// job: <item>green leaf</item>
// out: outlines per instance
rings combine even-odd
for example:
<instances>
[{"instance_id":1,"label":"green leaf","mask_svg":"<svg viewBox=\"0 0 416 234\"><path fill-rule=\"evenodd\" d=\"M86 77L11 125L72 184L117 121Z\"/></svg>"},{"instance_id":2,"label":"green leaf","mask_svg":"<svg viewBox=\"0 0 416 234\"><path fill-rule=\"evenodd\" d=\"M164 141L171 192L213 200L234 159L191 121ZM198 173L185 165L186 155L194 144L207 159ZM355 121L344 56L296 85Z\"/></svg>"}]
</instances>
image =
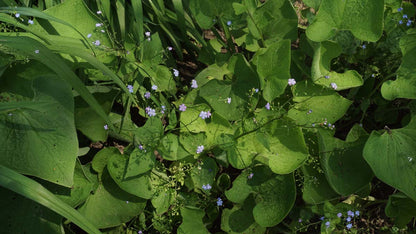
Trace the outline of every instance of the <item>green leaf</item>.
<instances>
[{"instance_id":1,"label":"green leaf","mask_svg":"<svg viewBox=\"0 0 416 234\"><path fill-rule=\"evenodd\" d=\"M227 68L227 64L222 64L224 65L220 66L217 64L214 64L210 65L201 71L195 78L195 79L200 87L204 86L207 83L212 79L223 80L224 76L230 72Z\"/></svg>"},{"instance_id":2,"label":"green leaf","mask_svg":"<svg viewBox=\"0 0 416 234\"><path fill-rule=\"evenodd\" d=\"M248 20L248 27L252 35L257 38L261 38L264 40L273 40L286 39L295 40L297 37L297 29L298 19L295 11L292 5L289 1L283 0L269 0L254 11L252 18L254 20ZM259 32L262 35L258 35Z\"/></svg>"},{"instance_id":3,"label":"green leaf","mask_svg":"<svg viewBox=\"0 0 416 234\"><path fill-rule=\"evenodd\" d=\"M204 224L202 220L203 216L204 217L205 213L204 211L194 207L182 207L180 210L182 218L182 223L178 228L177 233L180 234L186 234L190 233L201 234L207 234L209 233Z\"/></svg>"},{"instance_id":4,"label":"green leaf","mask_svg":"<svg viewBox=\"0 0 416 234\"><path fill-rule=\"evenodd\" d=\"M264 50L259 50L255 56L258 56L256 61L257 63L257 71L260 77L260 78L264 80L264 86L263 95L266 101L270 102L274 99L282 94L288 84L288 80L290 77L290 63L291 59L290 48L290 40L280 40L270 45Z\"/></svg>"},{"instance_id":5,"label":"green leaf","mask_svg":"<svg viewBox=\"0 0 416 234\"><path fill-rule=\"evenodd\" d=\"M335 198L339 196L330 186L328 182L325 177L324 173L319 171L311 165L306 165L302 167L302 171L304 179L303 185L302 196L303 200L307 203L312 204L320 204L324 202Z\"/></svg>"},{"instance_id":6,"label":"green leaf","mask_svg":"<svg viewBox=\"0 0 416 234\"><path fill-rule=\"evenodd\" d=\"M51 210L31 200L21 196L7 189L0 187L0 205L3 209L0 213L0 223L3 227L1 232L8 233L61 233L62 227L61 225L62 217Z\"/></svg>"},{"instance_id":7,"label":"green leaf","mask_svg":"<svg viewBox=\"0 0 416 234\"><path fill-rule=\"evenodd\" d=\"M304 3L308 6L315 9L317 11L320 5L322 0L303 0Z\"/></svg>"},{"instance_id":8,"label":"green leaf","mask_svg":"<svg viewBox=\"0 0 416 234\"><path fill-rule=\"evenodd\" d=\"M92 161L92 168L100 175L102 174L104 170L107 165L108 160L111 156L115 154L119 154L119 150L117 148L113 147L108 147L110 148L105 148L101 149L97 154L96 153Z\"/></svg>"},{"instance_id":9,"label":"green leaf","mask_svg":"<svg viewBox=\"0 0 416 234\"><path fill-rule=\"evenodd\" d=\"M292 92L294 97L293 100L296 104L288 111L288 117L294 119L297 124L310 126L314 123L318 124L326 121L332 124L339 119L345 114L352 102L344 98L334 91L306 81L304 82L299 82L293 87Z\"/></svg>"},{"instance_id":10,"label":"green leaf","mask_svg":"<svg viewBox=\"0 0 416 234\"><path fill-rule=\"evenodd\" d=\"M160 119L156 117L152 117L148 119L147 120L145 124L145 125L135 130L134 135L134 141L137 145L141 144L145 146L149 146L153 147L157 145L162 136L163 132L163 127L162 123Z\"/></svg>"},{"instance_id":11,"label":"green leaf","mask_svg":"<svg viewBox=\"0 0 416 234\"><path fill-rule=\"evenodd\" d=\"M338 44L331 42L324 42L320 43L313 43L314 50L314 54L311 72L312 80L317 84L327 87L331 88L331 84L334 83L337 85L336 91L357 87L363 85L363 80L361 76L357 71L353 70L347 70L343 73L338 73L334 71L331 71L331 60L339 56L342 52L341 48Z\"/></svg>"},{"instance_id":12,"label":"green leaf","mask_svg":"<svg viewBox=\"0 0 416 234\"><path fill-rule=\"evenodd\" d=\"M244 202L243 204L235 204L232 209L224 209L222 214L221 221L221 228L224 232L235 234L240 233L244 233L263 234L266 230L266 228L261 226L255 222L252 211L256 204L253 196L249 196Z\"/></svg>"},{"instance_id":13,"label":"green leaf","mask_svg":"<svg viewBox=\"0 0 416 234\"><path fill-rule=\"evenodd\" d=\"M404 194L399 192L399 193L394 194L389 196L389 197L385 210L386 215L391 218L395 218L395 225L396 225L401 228L405 228L407 224L411 221L413 217L416 217L416 202L408 197Z\"/></svg>"},{"instance_id":14,"label":"green leaf","mask_svg":"<svg viewBox=\"0 0 416 234\"><path fill-rule=\"evenodd\" d=\"M101 178L101 182L94 194L90 195L84 204L79 208L79 212L85 216L87 220L95 224L99 228L103 228L114 227L126 222L143 212L146 204L146 200L139 198L128 193L119 188L115 182L111 178L107 170L105 169Z\"/></svg>"},{"instance_id":15,"label":"green leaf","mask_svg":"<svg viewBox=\"0 0 416 234\"><path fill-rule=\"evenodd\" d=\"M187 106L187 107L186 111L180 113L181 132L182 131L190 132L194 133L197 133L206 131L206 121L203 119L199 117L201 111L211 111L209 107L205 104L201 104L199 105L191 106Z\"/></svg>"},{"instance_id":16,"label":"green leaf","mask_svg":"<svg viewBox=\"0 0 416 234\"><path fill-rule=\"evenodd\" d=\"M107 130L103 128L105 124L106 126L106 121L99 116L81 97L75 97L75 122L77 129L90 139L95 142L100 141L104 142L107 138ZM118 92L114 90L106 90L109 92L95 92L92 90L95 98L102 107L104 111L108 114L110 111L113 104L114 99Z\"/></svg>"},{"instance_id":17,"label":"green leaf","mask_svg":"<svg viewBox=\"0 0 416 234\"><path fill-rule=\"evenodd\" d=\"M269 227L274 226L281 222L293 207L295 201L296 195L295 181L294 180L293 174L283 175L275 175L265 166L258 166L253 169L253 176L250 180L248 177L250 171L245 171L238 176L233 183L233 187L224 193L230 201L237 203L243 203L252 192L255 197L256 204L253 210L253 216L256 223L263 227Z\"/></svg>"},{"instance_id":18,"label":"green leaf","mask_svg":"<svg viewBox=\"0 0 416 234\"><path fill-rule=\"evenodd\" d=\"M108 161L107 168L109 173L118 186L125 191L129 193L145 199L150 199L153 195L154 192L151 183L150 177L150 173L141 174L137 176L128 178L126 174L128 169L128 157L125 155L117 154L113 154Z\"/></svg>"},{"instance_id":19,"label":"green leaf","mask_svg":"<svg viewBox=\"0 0 416 234\"><path fill-rule=\"evenodd\" d=\"M46 207L71 221L84 230L89 233L101 233L98 229L87 220L84 216L79 213L74 209L56 197L50 192L34 180L28 178L4 166L0 165L0 186L9 189Z\"/></svg>"},{"instance_id":20,"label":"green leaf","mask_svg":"<svg viewBox=\"0 0 416 234\"><path fill-rule=\"evenodd\" d=\"M200 188L198 189L202 190L202 185L205 185L210 184L212 187L214 184L214 180L218 171L218 167L214 159L207 157L205 157L202 161L201 165L193 168L190 175L193 182L195 188ZM203 191L208 193L210 192L208 191Z\"/></svg>"},{"instance_id":21,"label":"green leaf","mask_svg":"<svg viewBox=\"0 0 416 234\"><path fill-rule=\"evenodd\" d=\"M415 57L416 49L416 31L412 31L407 35L403 36L400 40L400 48L403 54L402 61L401 65L397 71L397 79L393 81L394 80L389 80L383 83L381 90L381 93L384 98L388 100L392 100L398 98L403 98L416 99L416 84L415 80L416 78L415 71L416 61Z\"/></svg>"},{"instance_id":22,"label":"green leaf","mask_svg":"<svg viewBox=\"0 0 416 234\"><path fill-rule=\"evenodd\" d=\"M136 176L144 173L149 171L154 167L156 158L154 152L150 151L142 150L135 148L130 154L126 171L126 175L125 176L126 178Z\"/></svg>"},{"instance_id":23,"label":"green leaf","mask_svg":"<svg viewBox=\"0 0 416 234\"><path fill-rule=\"evenodd\" d=\"M377 1L367 0L348 0L342 1L322 0L319 10L311 25L307 28L306 33L309 39L320 42L328 39L335 35L338 30L350 30L354 36L361 40L375 42L381 37L383 28L384 0Z\"/></svg>"},{"instance_id":24,"label":"green leaf","mask_svg":"<svg viewBox=\"0 0 416 234\"><path fill-rule=\"evenodd\" d=\"M265 147L264 151L259 155L268 158L268 165L274 173L281 174L287 174L292 172L304 163L308 156L308 151L300 128L291 122L293 121L287 120L278 120L264 126L261 130L257 131L258 135L260 131L266 135L263 136L270 146L269 148Z\"/></svg>"},{"instance_id":25,"label":"green leaf","mask_svg":"<svg viewBox=\"0 0 416 234\"><path fill-rule=\"evenodd\" d=\"M26 108L16 108L12 110L4 111L0 112L0 156L1 164L24 174L31 175L68 187L72 186L75 164L78 152L78 145L74 122L73 110L74 106L72 97L71 88L63 81L53 76L42 76L36 77L31 81L26 80L18 76L8 77L3 76L0 85L0 92L4 97L8 96L12 99L6 103L4 99L0 102L0 106L17 103L24 101L35 103L46 103L41 105L37 105L36 109Z\"/></svg>"},{"instance_id":26,"label":"green leaf","mask_svg":"<svg viewBox=\"0 0 416 234\"><path fill-rule=\"evenodd\" d=\"M72 187L68 188L54 184L43 181L41 181L46 188L53 193L60 199L72 207L78 206L84 202L90 194L95 190L98 185L98 180L97 175L92 171L91 164L83 165L77 161L75 168L74 179L74 183Z\"/></svg>"},{"instance_id":27,"label":"green leaf","mask_svg":"<svg viewBox=\"0 0 416 234\"><path fill-rule=\"evenodd\" d=\"M370 166L376 176L385 183L401 191L411 198L416 201L416 177L414 176L416 172L416 120L414 103L412 103L412 118L409 124L405 127L398 129L391 130L387 128L384 132L373 131L366 143L363 152L364 158Z\"/></svg>"},{"instance_id":28,"label":"green leaf","mask_svg":"<svg viewBox=\"0 0 416 234\"><path fill-rule=\"evenodd\" d=\"M358 191L371 182L373 175L371 169L365 161L362 155L363 149L368 137L366 133L361 135L358 139L350 140L347 136L347 141L343 141L333 137L331 132L326 130L319 130L319 136L320 152L324 152L320 154L321 164L331 188L340 195L347 196ZM350 134L354 134L353 131L360 131L358 125L357 125L351 129Z\"/></svg>"},{"instance_id":29,"label":"green leaf","mask_svg":"<svg viewBox=\"0 0 416 234\"><path fill-rule=\"evenodd\" d=\"M162 190L162 191L155 194L152 198L151 202L152 204L155 208L158 215L162 215L164 213L168 211L171 205L174 201L172 200L175 198L175 194L174 190L170 189L166 191Z\"/></svg>"},{"instance_id":30,"label":"green leaf","mask_svg":"<svg viewBox=\"0 0 416 234\"><path fill-rule=\"evenodd\" d=\"M246 168L251 165L253 160L262 148L261 147L256 140L256 133L252 133L243 136L237 139L237 143L225 148L227 155L228 162L235 168L240 169Z\"/></svg>"},{"instance_id":31,"label":"green leaf","mask_svg":"<svg viewBox=\"0 0 416 234\"><path fill-rule=\"evenodd\" d=\"M162 140L160 145L159 145L157 149L163 159L174 161L179 160L191 155L187 152L179 142L179 138L177 135L169 133L170 134L165 135Z\"/></svg>"},{"instance_id":32,"label":"green leaf","mask_svg":"<svg viewBox=\"0 0 416 234\"><path fill-rule=\"evenodd\" d=\"M206 141L206 136L204 133L200 133L196 134L183 132L183 133L180 134L179 139L180 144L182 145L187 152L195 156L196 155L197 155L196 151L198 146L203 145L207 151L208 147L205 143Z\"/></svg>"}]
</instances>

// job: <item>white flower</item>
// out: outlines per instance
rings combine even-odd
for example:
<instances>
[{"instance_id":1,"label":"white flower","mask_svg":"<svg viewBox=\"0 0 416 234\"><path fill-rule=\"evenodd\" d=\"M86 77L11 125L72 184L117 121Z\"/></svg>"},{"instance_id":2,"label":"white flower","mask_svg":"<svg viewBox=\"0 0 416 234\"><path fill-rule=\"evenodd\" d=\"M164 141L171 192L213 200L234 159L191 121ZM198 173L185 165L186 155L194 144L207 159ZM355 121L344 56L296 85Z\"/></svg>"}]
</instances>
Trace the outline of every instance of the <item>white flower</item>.
<instances>
[{"instance_id":1,"label":"white flower","mask_svg":"<svg viewBox=\"0 0 416 234\"><path fill-rule=\"evenodd\" d=\"M201 145L197 147L196 153L199 154L203 152L204 148L204 147L205 146Z\"/></svg>"},{"instance_id":2,"label":"white flower","mask_svg":"<svg viewBox=\"0 0 416 234\"><path fill-rule=\"evenodd\" d=\"M337 88L337 87L336 83L331 83L330 85L335 91Z\"/></svg>"},{"instance_id":3,"label":"white flower","mask_svg":"<svg viewBox=\"0 0 416 234\"><path fill-rule=\"evenodd\" d=\"M227 103L230 104L231 102L231 97L228 97L227 99Z\"/></svg>"},{"instance_id":4,"label":"white flower","mask_svg":"<svg viewBox=\"0 0 416 234\"><path fill-rule=\"evenodd\" d=\"M156 85L152 85L151 89L152 87L152 90L156 91L158 88Z\"/></svg>"},{"instance_id":5,"label":"white flower","mask_svg":"<svg viewBox=\"0 0 416 234\"><path fill-rule=\"evenodd\" d=\"M179 71L176 69L172 69L173 71L174 76L177 77L179 76Z\"/></svg>"},{"instance_id":6,"label":"white flower","mask_svg":"<svg viewBox=\"0 0 416 234\"><path fill-rule=\"evenodd\" d=\"M198 85L196 80L194 78L191 83L192 83L191 86L191 88L195 88L194 89L198 88Z\"/></svg>"},{"instance_id":7,"label":"white flower","mask_svg":"<svg viewBox=\"0 0 416 234\"><path fill-rule=\"evenodd\" d=\"M15 16L17 18L21 17L20 16L20 13L16 13Z\"/></svg>"},{"instance_id":8,"label":"white flower","mask_svg":"<svg viewBox=\"0 0 416 234\"><path fill-rule=\"evenodd\" d=\"M34 23L34 21L30 19L29 18L28 23L33 25Z\"/></svg>"},{"instance_id":9,"label":"white flower","mask_svg":"<svg viewBox=\"0 0 416 234\"><path fill-rule=\"evenodd\" d=\"M96 12L98 15L102 14L102 10L101 12L100 10Z\"/></svg>"},{"instance_id":10,"label":"white flower","mask_svg":"<svg viewBox=\"0 0 416 234\"><path fill-rule=\"evenodd\" d=\"M174 50L173 49L173 48L169 46L169 47L166 48L170 51Z\"/></svg>"},{"instance_id":11,"label":"white flower","mask_svg":"<svg viewBox=\"0 0 416 234\"><path fill-rule=\"evenodd\" d=\"M37 50L33 51L37 54L39 54L39 50Z\"/></svg>"},{"instance_id":12,"label":"white flower","mask_svg":"<svg viewBox=\"0 0 416 234\"><path fill-rule=\"evenodd\" d=\"M210 118L211 114L210 111L204 112L206 111L201 111L199 115L199 117L202 117L200 118L205 119Z\"/></svg>"},{"instance_id":13,"label":"white flower","mask_svg":"<svg viewBox=\"0 0 416 234\"><path fill-rule=\"evenodd\" d=\"M151 35L151 34L148 30L146 33L145 31L145 36L148 37L152 36Z\"/></svg>"},{"instance_id":14,"label":"white flower","mask_svg":"<svg viewBox=\"0 0 416 234\"><path fill-rule=\"evenodd\" d=\"M291 86L295 85L296 84L296 80L292 78L288 79L288 85Z\"/></svg>"},{"instance_id":15,"label":"white flower","mask_svg":"<svg viewBox=\"0 0 416 234\"><path fill-rule=\"evenodd\" d=\"M92 34L91 33L87 35L87 38L91 38Z\"/></svg>"},{"instance_id":16,"label":"white flower","mask_svg":"<svg viewBox=\"0 0 416 234\"><path fill-rule=\"evenodd\" d=\"M100 23L96 23L95 27L96 25L96 27L100 27L104 24Z\"/></svg>"}]
</instances>

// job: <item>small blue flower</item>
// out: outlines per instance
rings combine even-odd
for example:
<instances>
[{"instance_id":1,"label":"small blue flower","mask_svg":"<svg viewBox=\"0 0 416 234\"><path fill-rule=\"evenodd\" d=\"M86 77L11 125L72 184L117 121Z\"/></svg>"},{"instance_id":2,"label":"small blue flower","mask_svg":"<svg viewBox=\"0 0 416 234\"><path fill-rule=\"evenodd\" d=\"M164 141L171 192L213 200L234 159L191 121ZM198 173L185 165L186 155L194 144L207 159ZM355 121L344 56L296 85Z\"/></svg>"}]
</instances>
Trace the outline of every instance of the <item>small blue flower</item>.
<instances>
[{"instance_id":1,"label":"small blue flower","mask_svg":"<svg viewBox=\"0 0 416 234\"><path fill-rule=\"evenodd\" d=\"M341 218L339 217L342 217L342 213L338 213L337 216L337 217Z\"/></svg>"},{"instance_id":2,"label":"small blue flower","mask_svg":"<svg viewBox=\"0 0 416 234\"><path fill-rule=\"evenodd\" d=\"M101 12L100 10L96 12L98 15L102 14L102 10Z\"/></svg>"},{"instance_id":3,"label":"small blue flower","mask_svg":"<svg viewBox=\"0 0 416 234\"><path fill-rule=\"evenodd\" d=\"M202 189L206 190L210 190L212 187L208 184L206 185L202 185Z\"/></svg>"},{"instance_id":4,"label":"small blue flower","mask_svg":"<svg viewBox=\"0 0 416 234\"><path fill-rule=\"evenodd\" d=\"M404 14L403 17L403 19L407 19L408 18L407 14Z\"/></svg>"},{"instance_id":5,"label":"small blue flower","mask_svg":"<svg viewBox=\"0 0 416 234\"><path fill-rule=\"evenodd\" d=\"M174 50L173 49L173 48L169 46L166 48L170 51Z\"/></svg>"},{"instance_id":6,"label":"small blue flower","mask_svg":"<svg viewBox=\"0 0 416 234\"><path fill-rule=\"evenodd\" d=\"M300 219L299 217L298 222L301 223L302 221L301 217Z\"/></svg>"},{"instance_id":7,"label":"small blue flower","mask_svg":"<svg viewBox=\"0 0 416 234\"><path fill-rule=\"evenodd\" d=\"M91 33L87 35L87 38L91 38L92 34Z\"/></svg>"},{"instance_id":8,"label":"small blue flower","mask_svg":"<svg viewBox=\"0 0 416 234\"><path fill-rule=\"evenodd\" d=\"M35 53L38 54L39 54L39 50L35 50Z\"/></svg>"},{"instance_id":9,"label":"small blue flower","mask_svg":"<svg viewBox=\"0 0 416 234\"><path fill-rule=\"evenodd\" d=\"M312 109L310 109L307 113L307 114L311 114L312 113Z\"/></svg>"},{"instance_id":10,"label":"small blue flower","mask_svg":"<svg viewBox=\"0 0 416 234\"><path fill-rule=\"evenodd\" d=\"M360 47L362 47L362 49L366 49L366 45L364 44Z\"/></svg>"},{"instance_id":11,"label":"small blue flower","mask_svg":"<svg viewBox=\"0 0 416 234\"><path fill-rule=\"evenodd\" d=\"M200 118L205 119L210 118L211 114L210 111L204 112L206 111L201 111L199 115Z\"/></svg>"},{"instance_id":12,"label":"small blue flower","mask_svg":"<svg viewBox=\"0 0 416 234\"><path fill-rule=\"evenodd\" d=\"M354 217L354 212L353 212L350 210L347 212L348 216Z\"/></svg>"},{"instance_id":13,"label":"small blue flower","mask_svg":"<svg viewBox=\"0 0 416 234\"><path fill-rule=\"evenodd\" d=\"M133 87L132 85L127 85L127 88L131 94L132 93L134 92Z\"/></svg>"},{"instance_id":14,"label":"small blue flower","mask_svg":"<svg viewBox=\"0 0 416 234\"><path fill-rule=\"evenodd\" d=\"M315 123L312 123L312 127L315 127Z\"/></svg>"},{"instance_id":15,"label":"small blue flower","mask_svg":"<svg viewBox=\"0 0 416 234\"><path fill-rule=\"evenodd\" d=\"M350 223L346 225L347 229L351 229L352 228L352 224Z\"/></svg>"},{"instance_id":16,"label":"small blue flower","mask_svg":"<svg viewBox=\"0 0 416 234\"><path fill-rule=\"evenodd\" d=\"M150 117L152 117L156 115L156 113L155 109L149 108L151 107L146 107L145 111L146 109L146 114Z\"/></svg>"},{"instance_id":17,"label":"small blue flower","mask_svg":"<svg viewBox=\"0 0 416 234\"><path fill-rule=\"evenodd\" d=\"M325 218L325 216L323 216L319 218L321 219L319 220L323 221Z\"/></svg>"},{"instance_id":18,"label":"small blue flower","mask_svg":"<svg viewBox=\"0 0 416 234\"><path fill-rule=\"evenodd\" d=\"M108 130L108 125L104 125L104 129L107 130Z\"/></svg>"},{"instance_id":19,"label":"small blue flower","mask_svg":"<svg viewBox=\"0 0 416 234\"><path fill-rule=\"evenodd\" d=\"M20 16L20 13L16 13L15 16L17 18L21 17Z\"/></svg>"},{"instance_id":20,"label":"small blue flower","mask_svg":"<svg viewBox=\"0 0 416 234\"><path fill-rule=\"evenodd\" d=\"M359 211L355 211L355 215L358 216L360 215L360 212Z\"/></svg>"},{"instance_id":21,"label":"small blue flower","mask_svg":"<svg viewBox=\"0 0 416 234\"><path fill-rule=\"evenodd\" d=\"M96 25L96 27L100 27L104 25L101 23L96 23L95 27Z\"/></svg>"},{"instance_id":22,"label":"small blue flower","mask_svg":"<svg viewBox=\"0 0 416 234\"><path fill-rule=\"evenodd\" d=\"M325 224L326 227L328 228L330 226L330 222L328 220Z\"/></svg>"},{"instance_id":23,"label":"small blue flower","mask_svg":"<svg viewBox=\"0 0 416 234\"><path fill-rule=\"evenodd\" d=\"M203 152L204 148L204 147L205 146L201 145L197 147L196 153L199 154Z\"/></svg>"},{"instance_id":24,"label":"small blue flower","mask_svg":"<svg viewBox=\"0 0 416 234\"><path fill-rule=\"evenodd\" d=\"M231 102L231 97L228 97L227 99L227 103L230 104Z\"/></svg>"},{"instance_id":25,"label":"small blue flower","mask_svg":"<svg viewBox=\"0 0 416 234\"><path fill-rule=\"evenodd\" d=\"M401 7L400 7L396 10L399 12L400 12L404 9Z\"/></svg>"},{"instance_id":26,"label":"small blue flower","mask_svg":"<svg viewBox=\"0 0 416 234\"><path fill-rule=\"evenodd\" d=\"M331 77L329 75L325 75L324 77L325 79L329 79Z\"/></svg>"},{"instance_id":27,"label":"small blue flower","mask_svg":"<svg viewBox=\"0 0 416 234\"><path fill-rule=\"evenodd\" d=\"M399 20L399 23L400 25L404 23L403 22L402 20Z\"/></svg>"},{"instance_id":28,"label":"small blue flower","mask_svg":"<svg viewBox=\"0 0 416 234\"><path fill-rule=\"evenodd\" d=\"M181 104L179 107L179 111L183 111L182 112L186 111L187 108L185 104Z\"/></svg>"},{"instance_id":29,"label":"small blue flower","mask_svg":"<svg viewBox=\"0 0 416 234\"><path fill-rule=\"evenodd\" d=\"M146 33L145 31L145 36L148 37L152 36L151 35L151 34L148 30Z\"/></svg>"},{"instance_id":30,"label":"small blue flower","mask_svg":"<svg viewBox=\"0 0 416 234\"><path fill-rule=\"evenodd\" d=\"M150 92L146 92L144 95L145 98L148 99L152 96L151 95Z\"/></svg>"},{"instance_id":31,"label":"small blue flower","mask_svg":"<svg viewBox=\"0 0 416 234\"><path fill-rule=\"evenodd\" d=\"M331 83L330 85L335 91L337 88L337 87L336 83Z\"/></svg>"},{"instance_id":32,"label":"small blue flower","mask_svg":"<svg viewBox=\"0 0 416 234\"><path fill-rule=\"evenodd\" d=\"M270 103L267 103L265 106L266 109L269 110L270 110Z\"/></svg>"},{"instance_id":33,"label":"small blue flower","mask_svg":"<svg viewBox=\"0 0 416 234\"><path fill-rule=\"evenodd\" d=\"M144 233L140 230L139 229L138 234L142 234Z\"/></svg>"},{"instance_id":34,"label":"small blue flower","mask_svg":"<svg viewBox=\"0 0 416 234\"><path fill-rule=\"evenodd\" d=\"M296 84L296 80L292 78L288 79L288 85L291 86L295 85Z\"/></svg>"},{"instance_id":35,"label":"small blue flower","mask_svg":"<svg viewBox=\"0 0 416 234\"><path fill-rule=\"evenodd\" d=\"M221 198L219 196L217 199L217 206L222 206L223 204L223 202Z\"/></svg>"},{"instance_id":36,"label":"small blue flower","mask_svg":"<svg viewBox=\"0 0 416 234\"><path fill-rule=\"evenodd\" d=\"M152 85L151 89L152 87L152 90L156 91L158 88L156 85Z\"/></svg>"},{"instance_id":37,"label":"small blue flower","mask_svg":"<svg viewBox=\"0 0 416 234\"><path fill-rule=\"evenodd\" d=\"M407 27L410 27L412 22L411 20L408 20L406 24Z\"/></svg>"},{"instance_id":38,"label":"small blue flower","mask_svg":"<svg viewBox=\"0 0 416 234\"><path fill-rule=\"evenodd\" d=\"M28 23L33 25L34 23L34 21L30 19L29 18Z\"/></svg>"},{"instance_id":39,"label":"small blue flower","mask_svg":"<svg viewBox=\"0 0 416 234\"><path fill-rule=\"evenodd\" d=\"M255 174L251 173L248 175L248 179L252 179L254 175Z\"/></svg>"},{"instance_id":40,"label":"small blue flower","mask_svg":"<svg viewBox=\"0 0 416 234\"><path fill-rule=\"evenodd\" d=\"M348 222L352 221L351 220L351 217L347 217L346 220Z\"/></svg>"},{"instance_id":41,"label":"small blue flower","mask_svg":"<svg viewBox=\"0 0 416 234\"><path fill-rule=\"evenodd\" d=\"M232 22L233 21L227 21L227 25L230 26L231 26Z\"/></svg>"},{"instance_id":42,"label":"small blue flower","mask_svg":"<svg viewBox=\"0 0 416 234\"><path fill-rule=\"evenodd\" d=\"M255 93L258 93L259 91L259 89L257 87L255 90Z\"/></svg>"},{"instance_id":43,"label":"small blue flower","mask_svg":"<svg viewBox=\"0 0 416 234\"><path fill-rule=\"evenodd\" d=\"M96 41L92 43L97 46L98 46L102 43L98 40L97 39Z\"/></svg>"}]
</instances>

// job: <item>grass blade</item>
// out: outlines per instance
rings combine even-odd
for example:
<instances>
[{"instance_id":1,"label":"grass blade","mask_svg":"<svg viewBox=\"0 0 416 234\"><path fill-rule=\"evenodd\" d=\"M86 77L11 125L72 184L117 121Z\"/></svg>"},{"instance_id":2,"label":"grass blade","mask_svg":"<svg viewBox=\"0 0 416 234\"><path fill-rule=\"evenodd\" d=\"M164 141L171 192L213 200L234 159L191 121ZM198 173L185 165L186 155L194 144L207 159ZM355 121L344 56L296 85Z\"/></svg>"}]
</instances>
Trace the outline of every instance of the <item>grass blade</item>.
<instances>
[{"instance_id":1,"label":"grass blade","mask_svg":"<svg viewBox=\"0 0 416 234\"><path fill-rule=\"evenodd\" d=\"M67 204L62 201L45 188L40 184L35 181L8 168L0 165L0 185L40 204L48 208L71 221L77 225L88 233L102 233L83 216L77 211Z\"/></svg>"}]
</instances>

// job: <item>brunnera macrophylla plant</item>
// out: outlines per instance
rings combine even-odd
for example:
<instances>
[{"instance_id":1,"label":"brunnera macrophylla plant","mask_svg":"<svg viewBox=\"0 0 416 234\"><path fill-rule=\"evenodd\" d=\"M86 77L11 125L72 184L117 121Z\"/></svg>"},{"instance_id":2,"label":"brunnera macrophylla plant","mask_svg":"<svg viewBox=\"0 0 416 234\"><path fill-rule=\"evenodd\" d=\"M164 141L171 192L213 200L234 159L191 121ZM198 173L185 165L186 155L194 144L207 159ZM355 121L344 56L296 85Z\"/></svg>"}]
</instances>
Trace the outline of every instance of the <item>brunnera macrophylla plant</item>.
<instances>
[{"instance_id":1,"label":"brunnera macrophylla plant","mask_svg":"<svg viewBox=\"0 0 416 234\"><path fill-rule=\"evenodd\" d=\"M416 197L415 157L416 142L414 61L416 34L414 29L415 7L411 2L398 0L356 1L227 0L223 1L97 1L67 0L63 1L7 1L0 4L0 170L2 218L6 232L76 232L78 227L89 233L111 232L134 233L259 233L308 232L319 228L322 233L343 232L397 231L411 228L410 221L415 217ZM370 208L385 206L383 215L392 219L384 225L369 225L381 215Z\"/></svg>"}]
</instances>

